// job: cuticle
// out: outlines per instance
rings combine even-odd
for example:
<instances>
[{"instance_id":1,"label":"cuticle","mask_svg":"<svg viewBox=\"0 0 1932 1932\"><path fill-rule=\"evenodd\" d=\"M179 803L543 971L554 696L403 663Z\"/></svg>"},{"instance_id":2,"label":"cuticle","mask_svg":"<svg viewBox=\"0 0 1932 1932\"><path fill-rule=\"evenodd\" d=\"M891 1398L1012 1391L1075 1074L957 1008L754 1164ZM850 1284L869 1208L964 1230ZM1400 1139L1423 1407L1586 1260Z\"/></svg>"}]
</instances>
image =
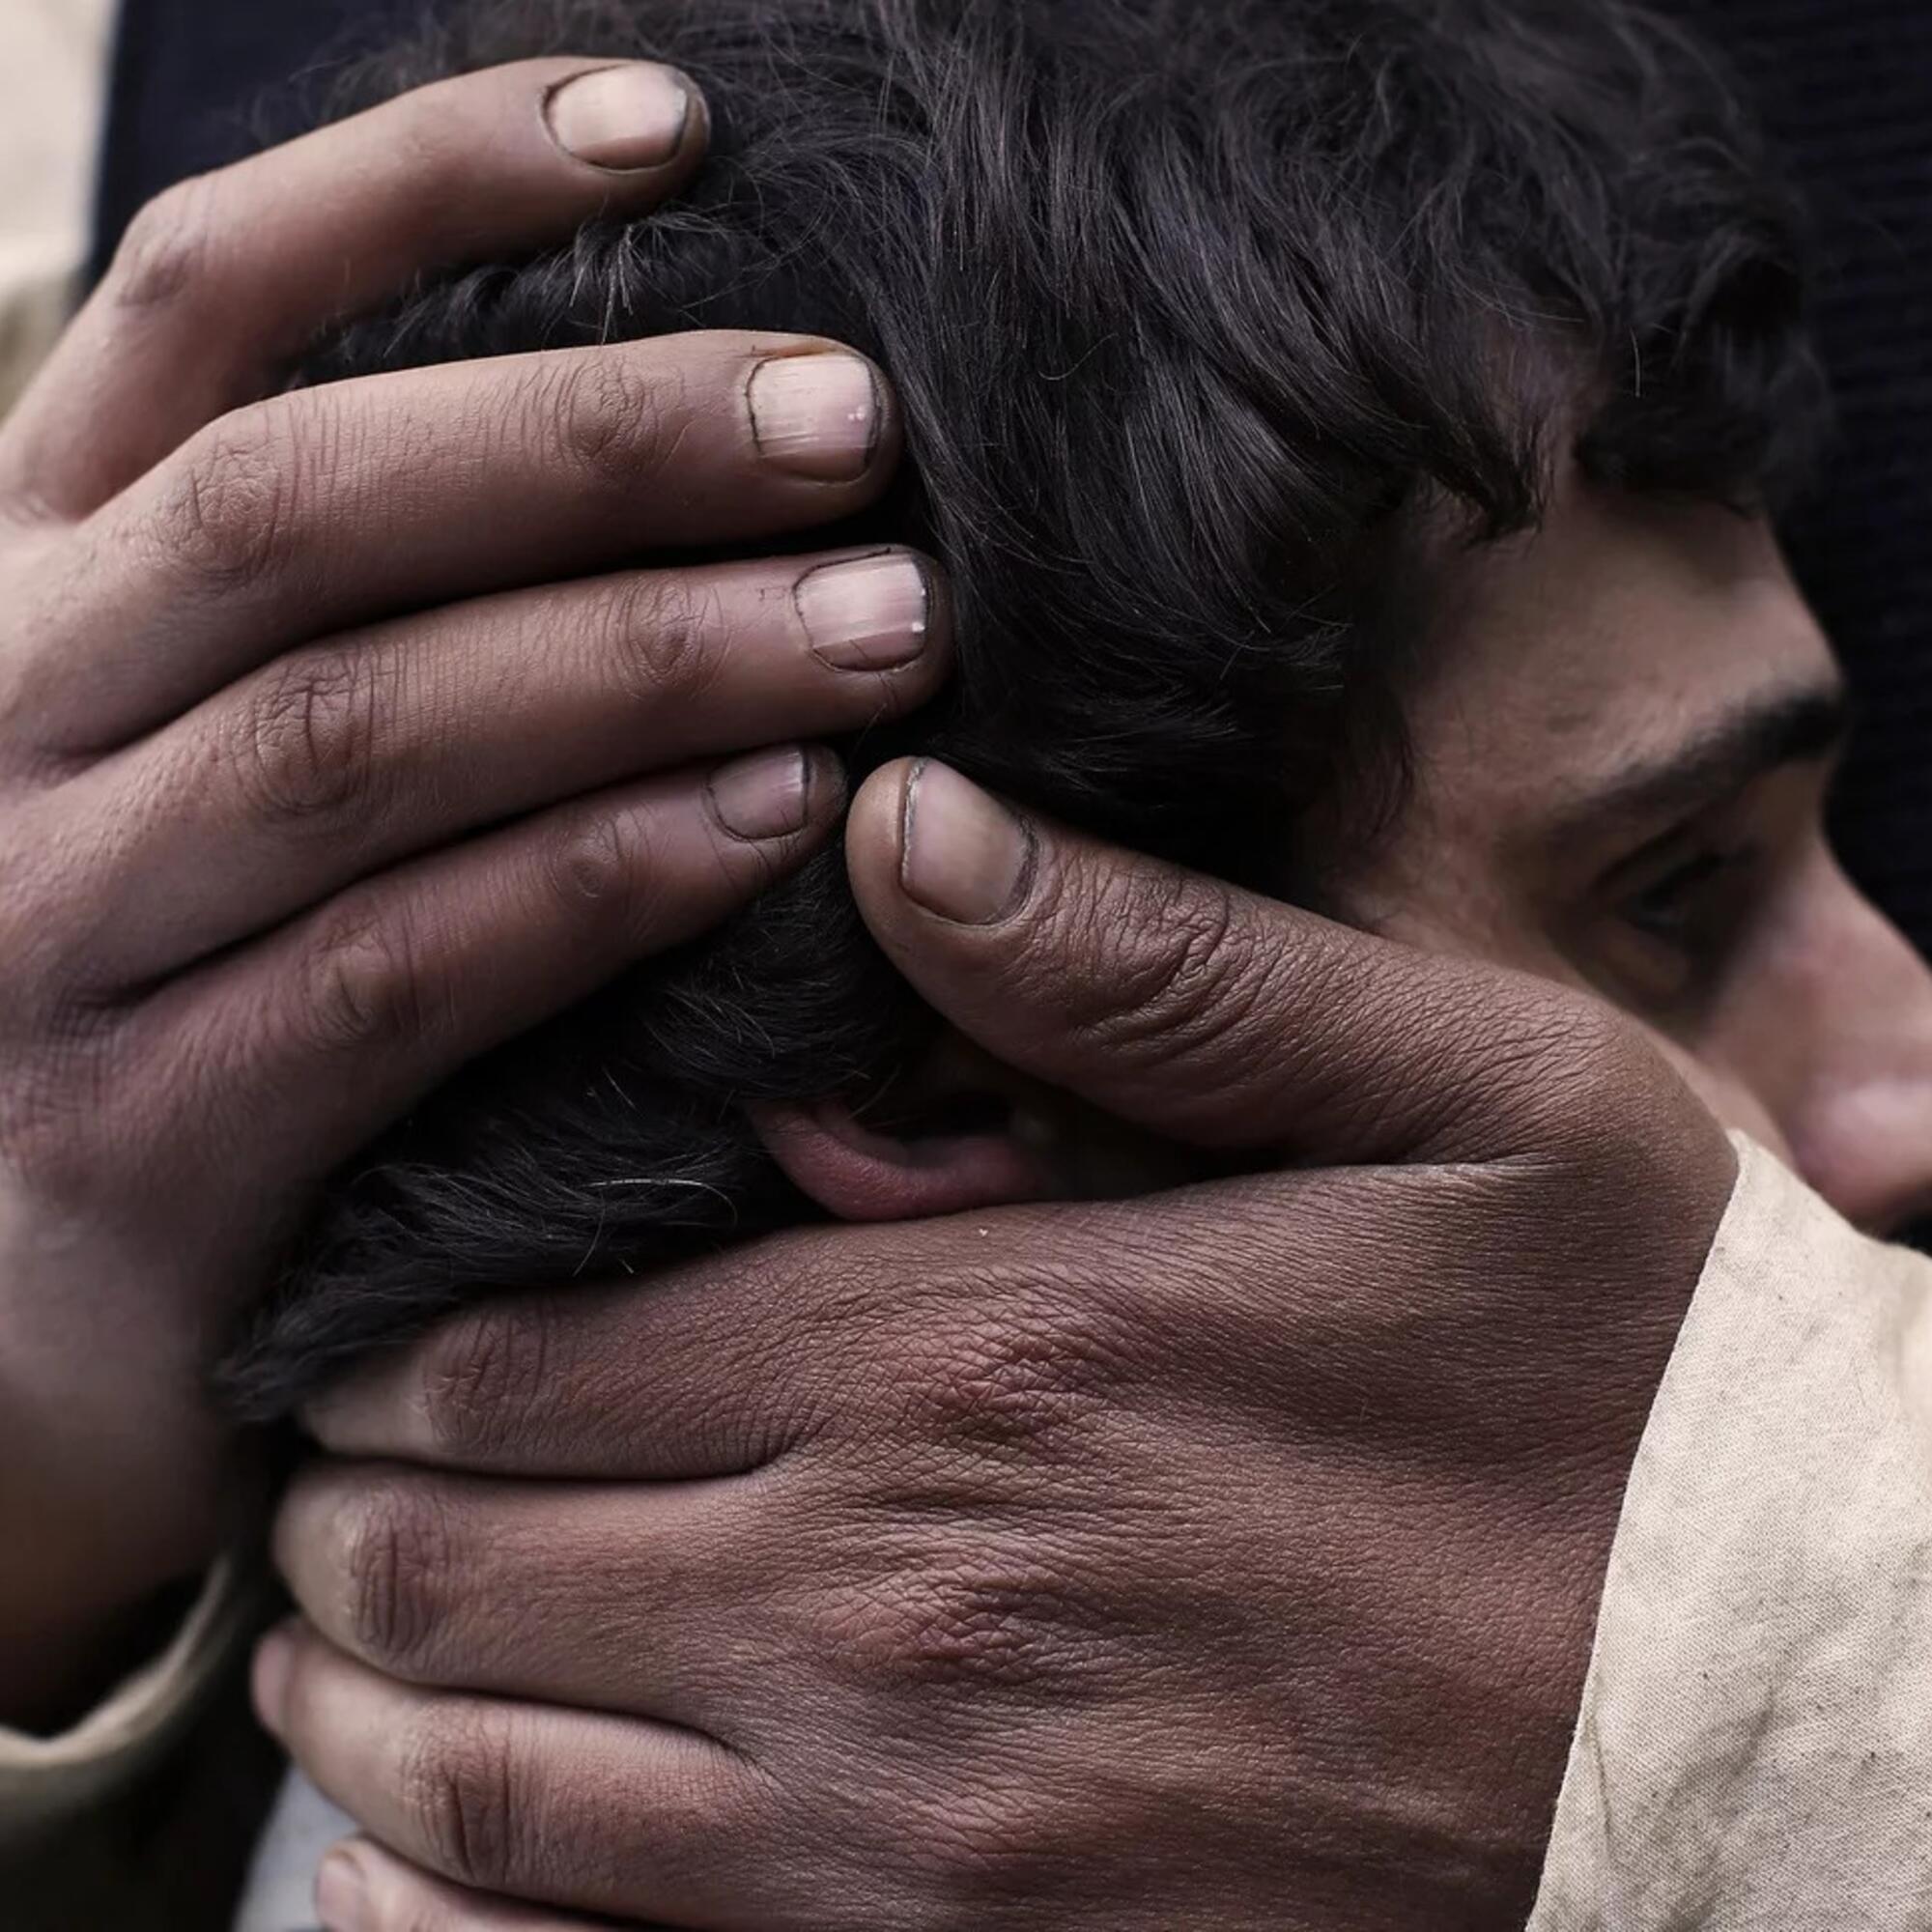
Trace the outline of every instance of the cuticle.
<instances>
[{"instance_id":1,"label":"cuticle","mask_svg":"<svg viewBox=\"0 0 1932 1932\"><path fill-rule=\"evenodd\" d=\"M1021 831L1025 846L1025 857L1010 896L998 917L1002 920L1009 917L1032 896L1038 873L1040 847L1036 832L1029 822L1015 813L1014 817Z\"/></svg>"}]
</instances>

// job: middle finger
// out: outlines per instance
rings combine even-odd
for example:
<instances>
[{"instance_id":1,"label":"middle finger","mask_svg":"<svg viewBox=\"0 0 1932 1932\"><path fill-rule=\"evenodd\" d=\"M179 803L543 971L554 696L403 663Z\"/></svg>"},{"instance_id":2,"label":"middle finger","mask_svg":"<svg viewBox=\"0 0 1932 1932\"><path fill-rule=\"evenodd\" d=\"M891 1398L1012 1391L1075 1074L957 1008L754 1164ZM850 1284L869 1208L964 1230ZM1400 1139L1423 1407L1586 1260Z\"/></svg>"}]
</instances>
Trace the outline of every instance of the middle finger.
<instances>
[{"instance_id":1,"label":"middle finger","mask_svg":"<svg viewBox=\"0 0 1932 1932\"><path fill-rule=\"evenodd\" d=\"M144 980L268 927L354 879L469 831L620 780L791 737L854 731L923 700L946 671L948 639L930 567L908 552L871 551L645 573L478 600L296 654L238 684L148 741L87 770L68 786L99 793L91 821L110 827L92 895L115 915L89 950L94 969L117 982Z\"/></svg>"},{"instance_id":2,"label":"middle finger","mask_svg":"<svg viewBox=\"0 0 1932 1932\"><path fill-rule=\"evenodd\" d=\"M384 374L295 392L220 418L80 528L49 570L41 604L17 628L42 641L19 683L19 723L44 753L71 756L122 746L299 642L411 610L621 565L650 552L731 543L831 522L868 503L894 463L894 416L883 384L866 360L814 338L718 331ZM73 611L86 612L85 636L71 635Z\"/></svg>"}]
</instances>

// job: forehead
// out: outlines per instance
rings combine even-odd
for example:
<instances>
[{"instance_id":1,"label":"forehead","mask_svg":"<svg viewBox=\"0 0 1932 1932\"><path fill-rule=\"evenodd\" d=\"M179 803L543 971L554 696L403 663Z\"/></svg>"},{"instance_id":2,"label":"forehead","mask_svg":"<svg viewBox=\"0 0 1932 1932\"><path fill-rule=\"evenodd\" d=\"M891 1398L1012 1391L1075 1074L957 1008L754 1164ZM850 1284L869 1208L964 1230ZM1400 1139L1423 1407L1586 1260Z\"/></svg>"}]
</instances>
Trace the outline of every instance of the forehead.
<instances>
[{"instance_id":1,"label":"forehead","mask_svg":"<svg viewBox=\"0 0 1932 1932\"><path fill-rule=\"evenodd\" d=\"M1572 478L1565 482L1543 527L1529 535L1462 554L1444 572L1418 679L1406 706L1422 787L1434 809L1548 818L1599 796L1620 772L1661 761L1702 729L1764 695L1818 686L1833 676L1831 647L1797 591L1769 526L1716 506L1639 498Z\"/></svg>"}]
</instances>

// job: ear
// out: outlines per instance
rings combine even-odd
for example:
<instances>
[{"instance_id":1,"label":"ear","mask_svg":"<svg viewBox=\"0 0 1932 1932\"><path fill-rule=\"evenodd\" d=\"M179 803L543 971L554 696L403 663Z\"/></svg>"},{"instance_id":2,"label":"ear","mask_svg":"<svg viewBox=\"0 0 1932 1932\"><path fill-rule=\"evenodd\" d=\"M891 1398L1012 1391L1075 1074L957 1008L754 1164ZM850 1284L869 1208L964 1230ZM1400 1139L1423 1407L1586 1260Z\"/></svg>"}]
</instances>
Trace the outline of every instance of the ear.
<instances>
[{"instance_id":1,"label":"ear","mask_svg":"<svg viewBox=\"0 0 1932 1932\"><path fill-rule=\"evenodd\" d=\"M750 1119L771 1155L794 1185L836 1217L853 1222L914 1219L1050 1197L1059 1190L1049 1163L1015 1124L1013 1110L1003 1102L977 1109L986 1121L968 1129L884 1128L864 1123L843 1101L760 1104L750 1109Z\"/></svg>"}]
</instances>

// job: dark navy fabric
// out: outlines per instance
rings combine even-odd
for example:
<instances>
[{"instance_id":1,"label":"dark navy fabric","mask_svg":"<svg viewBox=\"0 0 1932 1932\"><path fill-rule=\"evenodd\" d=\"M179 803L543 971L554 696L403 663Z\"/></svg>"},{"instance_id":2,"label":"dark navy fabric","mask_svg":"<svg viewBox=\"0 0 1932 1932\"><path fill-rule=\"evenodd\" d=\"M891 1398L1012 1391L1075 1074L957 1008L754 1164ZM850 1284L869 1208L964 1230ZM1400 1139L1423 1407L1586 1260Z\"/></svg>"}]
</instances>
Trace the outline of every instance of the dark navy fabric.
<instances>
[{"instance_id":1,"label":"dark navy fabric","mask_svg":"<svg viewBox=\"0 0 1932 1932\"><path fill-rule=\"evenodd\" d=\"M1802 577L1845 657L1867 712L1838 804L1839 837L1853 868L1928 953L1932 952L1932 0L1679 0L1712 29L1751 81L1820 214L1829 267L1822 312L1827 346L1842 400L1845 434L1823 497L1796 520L1791 535ZM99 194L99 243L105 250L139 202L172 180L242 153L257 136L262 109L290 77L354 42L376 40L421 13L424 0L127 0Z\"/></svg>"},{"instance_id":2,"label":"dark navy fabric","mask_svg":"<svg viewBox=\"0 0 1932 1932\"><path fill-rule=\"evenodd\" d=\"M252 150L289 110L290 77L332 57L392 35L424 12L422 0L123 0L99 184L96 262L99 265L134 211L163 185L233 159Z\"/></svg>"}]
</instances>

